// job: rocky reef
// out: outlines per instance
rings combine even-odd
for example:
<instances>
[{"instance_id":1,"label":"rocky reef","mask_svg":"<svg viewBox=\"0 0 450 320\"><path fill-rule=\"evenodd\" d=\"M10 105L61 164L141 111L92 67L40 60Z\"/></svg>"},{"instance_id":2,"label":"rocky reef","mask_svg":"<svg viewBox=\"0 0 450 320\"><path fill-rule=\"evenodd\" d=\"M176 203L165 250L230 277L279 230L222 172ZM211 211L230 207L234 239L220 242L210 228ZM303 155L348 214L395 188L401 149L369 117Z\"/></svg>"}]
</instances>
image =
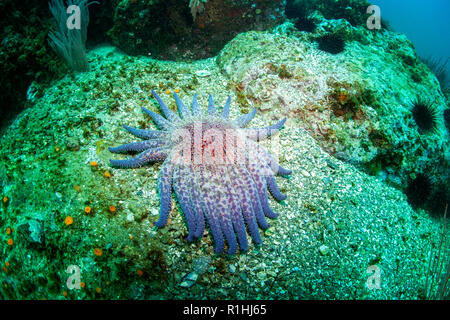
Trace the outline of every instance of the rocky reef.
<instances>
[{"instance_id":1,"label":"rocky reef","mask_svg":"<svg viewBox=\"0 0 450 320\"><path fill-rule=\"evenodd\" d=\"M155 58L169 60L188 60L205 58L214 56L221 50L226 43L239 33L250 30L264 30L272 27L284 19L281 0L271 1L266 0L257 2L249 1L214 0L205 1L201 0L188 2L175 0L163 1L125 1L115 1L113 26L108 32L113 44L130 54L150 55Z\"/></svg>"},{"instance_id":2,"label":"rocky reef","mask_svg":"<svg viewBox=\"0 0 450 320\"><path fill-rule=\"evenodd\" d=\"M6 299L110 299L114 298L145 299L425 299L426 269L431 248L439 247L440 222L430 215L430 199L448 199L448 194L430 190L429 198L411 208L405 191L411 182L426 175L433 186L447 185L449 180L449 158L448 103L435 76L418 58L413 45L405 36L386 29L369 31L359 19L331 16L315 8L309 14L315 25L314 31L299 31L295 19L277 24L267 30L242 31L238 26L204 52L189 32L195 30L216 30L209 35L218 33L223 26L214 17L214 4L218 3L242 14L232 1L209 1L193 17L187 1L173 5L173 12L161 11L160 18L178 21L172 28L186 34L189 45L170 54L170 31L165 49L159 48L150 55L133 57L113 46L101 46L88 52L90 71L83 73L67 73L47 88L36 87L36 92L28 98L29 108L22 112L5 131L0 142L1 213L0 218L0 245L2 270L0 274L0 297ZM279 135L279 163L292 170L291 178L276 180L287 199L279 202L269 198L270 207L280 215L261 235L264 245L259 246L249 239L248 252L229 256L214 254L212 240L206 232L192 243L187 243L188 227L175 200L165 228L159 229L153 224L158 220L159 190L155 187L160 166L156 164L131 170L116 170L109 165L111 154L107 149L129 141L129 135L121 127L125 118L128 126L149 130L157 127L142 117L141 107L159 113L158 102L150 95L153 89L173 112L177 108L172 96L175 91L182 101L189 101L196 92L200 106L208 106L208 94L213 92L215 101L225 101L231 96L230 119L258 110L253 122L257 128L288 118ZM145 50L156 38L128 34L131 21L148 7L156 8L160 1L111 1L115 14L110 36L124 39L130 50ZM423 133L414 119L411 106L417 96L433 103L437 117L436 129ZM321 50L317 39L328 34L338 35L344 42L343 51L335 54ZM254 24L258 15L271 17L277 6L259 0L260 7L243 9ZM368 272L375 266L381 270L381 288L373 290L367 286ZM81 271L79 288L66 287L72 265ZM184 56L188 61L163 61L156 56L177 59ZM273 154L278 154L271 144L260 143ZM194 48L191 55L185 56L188 47ZM214 55L204 60L189 60Z\"/></svg>"}]
</instances>

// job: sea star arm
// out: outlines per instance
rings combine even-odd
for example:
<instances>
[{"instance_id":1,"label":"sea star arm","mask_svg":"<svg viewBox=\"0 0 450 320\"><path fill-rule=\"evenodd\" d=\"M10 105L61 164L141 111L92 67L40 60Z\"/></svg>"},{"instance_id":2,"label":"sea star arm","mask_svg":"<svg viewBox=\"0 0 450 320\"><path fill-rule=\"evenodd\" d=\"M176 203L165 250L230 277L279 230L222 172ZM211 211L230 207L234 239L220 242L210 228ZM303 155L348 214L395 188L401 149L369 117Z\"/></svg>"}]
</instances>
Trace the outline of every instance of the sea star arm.
<instances>
[{"instance_id":1,"label":"sea star arm","mask_svg":"<svg viewBox=\"0 0 450 320\"><path fill-rule=\"evenodd\" d=\"M195 234L195 238L199 238L203 235L205 228L205 218L202 207L201 198L201 185L198 180L198 176L194 169L192 165L190 165L193 179L191 193L192 197L192 201L193 207L196 213L195 215L197 220L197 228Z\"/></svg>"},{"instance_id":2,"label":"sea star arm","mask_svg":"<svg viewBox=\"0 0 450 320\"><path fill-rule=\"evenodd\" d=\"M213 99L212 95L210 93L208 100L208 114L212 116L215 116L216 114L216 110Z\"/></svg>"},{"instance_id":3,"label":"sea star arm","mask_svg":"<svg viewBox=\"0 0 450 320\"><path fill-rule=\"evenodd\" d=\"M224 107L222 111L221 118L227 120L229 119L229 114L230 108L231 98L229 95L228 97Z\"/></svg>"},{"instance_id":4,"label":"sea star arm","mask_svg":"<svg viewBox=\"0 0 450 320\"><path fill-rule=\"evenodd\" d=\"M113 153L120 153L137 152L141 152L148 149L159 147L165 144L165 142L161 140L144 140L146 141L141 141L137 142L129 143L116 147L111 147L110 146L109 151Z\"/></svg>"},{"instance_id":5,"label":"sea star arm","mask_svg":"<svg viewBox=\"0 0 450 320\"><path fill-rule=\"evenodd\" d=\"M166 136L166 132L158 130L150 130L133 128L126 125L122 125L127 131L136 136L143 139L149 139L162 138Z\"/></svg>"},{"instance_id":6,"label":"sea star arm","mask_svg":"<svg viewBox=\"0 0 450 320\"><path fill-rule=\"evenodd\" d=\"M173 166L170 164L164 163L160 171L158 178L158 188L160 196L160 204L159 219L154 224L159 228L164 227L167 223L170 211L171 211L172 184Z\"/></svg>"},{"instance_id":7,"label":"sea star arm","mask_svg":"<svg viewBox=\"0 0 450 320\"><path fill-rule=\"evenodd\" d=\"M197 94L195 93L193 97L192 106L192 112L194 116L200 116L201 114L201 110L199 106L197 98Z\"/></svg>"},{"instance_id":8,"label":"sea star arm","mask_svg":"<svg viewBox=\"0 0 450 320\"><path fill-rule=\"evenodd\" d=\"M251 146L253 155L253 159L260 159L256 161L260 162L261 159L265 161L266 163L271 169L275 174L285 176L289 175L293 172L291 170L283 168L270 154L270 153L258 144L250 140L248 140L249 146Z\"/></svg>"},{"instance_id":9,"label":"sea star arm","mask_svg":"<svg viewBox=\"0 0 450 320\"><path fill-rule=\"evenodd\" d=\"M176 102L177 108L180 114L181 118L185 119L192 115L191 112L184 104L176 93L174 93L174 97Z\"/></svg>"},{"instance_id":10,"label":"sea star arm","mask_svg":"<svg viewBox=\"0 0 450 320\"><path fill-rule=\"evenodd\" d=\"M229 208L232 221L233 229L236 234L237 239L239 244L240 251L246 251L248 248L247 232L246 231L244 222L238 197L234 189L229 186L231 186L231 182L227 174L226 179L227 192L225 196L227 197L228 207Z\"/></svg>"},{"instance_id":11,"label":"sea star arm","mask_svg":"<svg viewBox=\"0 0 450 320\"><path fill-rule=\"evenodd\" d=\"M140 167L150 162L159 162L164 160L167 156L167 149L159 148L154 149L149 149L140 153L135 157L129 159L123 160L110 160L110 164L114 167L127 168L135 168Z\"/></svg>"},{"instance_id":12,"label":"sea star arm","mask_svg":"<svg viewBox=\"0 0 450 320\"><path fill-rule=\"evenodd\" d=\"M152 92L152 93L158 102L163 113L166 118L167 119L171 122L176 122L180 120L180 118L171 110L170 110L164 102L153 89Z\"/></svg>"},{"instance_id":13,"label":"sea star arm","mask_svg":"<svg viewBox=\"0 0 450 320\"><path fill-rule=\"evenodd\" d=\"M233 177L232 181L232 185L236 192L239 198L239 201L242 212L242 216L243 216L247 226L250 234L253 240L257 244L261 244L262 240L258 230L256 218L252 206L250 196L247 190L246 186L241 178L239 173L237 169L235 169L236 172Z\"/></svg>"},{"instance_id":14,"label":"sea star arm","mask_svg":"<svg viewBox=\"0 0 450 320\"><path fill-rule=\"evenodd\" d=\"M243 115L233 121L235 125L236 125L241 128L245 127L254 117L256 113L257 109L255 107L250 113L246 114Z\"/></svg>"},{"instance_id":15,"label":"sea star arm","mask_svg":"<svg viewBox=\"0 0 450 320\"><path fill-rule=\"evenodd\" d=\"M254 128L244 129L244 132L247 138L251 139L258 142L266 139L273 135L277 134L286 121L286 117L277 123L271 126L263 128Z\"/></svg>"},{"instance_id":16,"label":"sea star arm","mask_svg":"<svg viewBox=\"0 0 450 320\"><path fill-rule=\"evenodd\" d=\"M196 213L194 209L190 203L190 192L191 185L190 172L188 171L186 166L178 166L174 169L173 176L173 186L178 202L185 217L186 222L188 227L188 235L187 240L192 241L195 237L195 233L197 228L197 224Z\"/></svg>"},{"instance_id":17,"label":"sea star arm","mask_svg":"<svg viewBox=\"0 0 450 320\"><path fill-rule=\"evenodd\" d=\"M227 197L223 197L223 193L226 189L225 181L222 179L226 175L226 171L225 167L221 167L220 172L216 172L212 175L215 182L220 187L215 189L214 196L217 204L216 211L222 232L228 244L228 254L235 254L237 250L238 246L235 234L233 228L233 223L229 203L228 201L220 200Z\"/></svg>"},{"instance_id":18,"label":"sea star arm","mask_svg":"<svg viewBox=\"0 0 450 320\"><path fill-rule=\"evenodd\" d=\"M199 172L201 176L201 197L203 206L203 210L215 243L214 253L221 253L224 248L224 241L223 234L220 221L219 220L217 212L217 188L214 182L211 178L212 170L206 166L202 168Z\"/></svg>"},{"instance_id":19,"label":"sea star arm","mask_svg":"<svg viewBox=\"0 0 450 320\"><path fill-rule=\"evenodd\" d=\"M276 181L273 175L271 175L266 177L267 185L268 188L273 197L278 201L282 201L286 199L287 198L279 189L276 183Z\"/></svg>"},{"instance_id":20,"label":"sea star arm","mask_svg":"<svg viewBox=\"0 0 450 320\"><path fill-rule=\"evenodd\" d=\"M173 126L169 121L165 119L160 115L150 110L149 110L144 107L142 107L142 109L144 112L150 116L151 116L154 121L158 126L159 127L166 130L173 128Z\"/></svg>"},{"instance_id":21,"label":"sea star arm","mask_svg":"<svg viewBox=\"0 0 450 320\"><path fill-rule=\"evenodd\" d=\"M251 199L252 208L258 224L261 229L265 230L270 227L265 218L264 213L258 192L254 181L246 167L240 166L238 169L241 175L241 179L244 180Z\"/></svg>"},{"instance_id":22,"label":"sea star arm","mask_svg":"<svg viewBox=\"0 0 450 320\"><path fill-rule=\"evenodd\" d=\"M247 165L247 168L251 175L254 181L256 186L263 211L266 216L273 219L277 217L279 214L275 212L270 208L268 200L268 193L266 180L262 174L258 172L260 168L254 163Z\"/></svg>"}]
</instances>

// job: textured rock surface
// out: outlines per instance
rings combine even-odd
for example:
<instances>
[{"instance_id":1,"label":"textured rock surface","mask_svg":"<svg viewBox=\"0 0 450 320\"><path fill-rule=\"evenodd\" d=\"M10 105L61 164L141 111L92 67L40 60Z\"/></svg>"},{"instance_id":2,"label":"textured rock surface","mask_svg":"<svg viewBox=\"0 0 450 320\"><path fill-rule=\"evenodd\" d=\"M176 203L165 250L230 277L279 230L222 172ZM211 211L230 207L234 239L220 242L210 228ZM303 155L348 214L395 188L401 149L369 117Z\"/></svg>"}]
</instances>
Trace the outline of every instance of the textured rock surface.
<instances>
[{"instance_id":1,"label":"textured rock surface","mask_svg":"<svg viewBox=\"0 0 450 320\"><path fill-rule=\"evenodd\" d=\"M214 56L222 49L225 44L240 32L251 30L264 30L272 27L284 19L282 1L265 0L256 2L243 0L236 1L218 0L201 1L203 9L195 11L195 19L192 14L187 1L170 0L166 1L125 1L115 1L115 9L113 27L107 32L114 44L129 54L138 55L150 55L155 58L173 60L200 59Z\"/></svg>"},{"instance_id":2,"label":"textured rock surface","mask_svg":"<svg viewBox=\"0 0 450 320\"><path fill-rule=\"evenodd\" d=\"M0 64L2 72L0 74L0 129L18 113L26 107L25 102L28 95L33 96L34 88L29 89L30 84L35 81L45 86L52 78L54 74L61 74L65 71L62 66L58 64L58 58L47 44L46 36L51 22L47 2L35 0L24 2L19 2L11 0L0 1L0 12L4 13L3 17L0 22L0 37L1 41L0 54Z\"/></svg>"},{"instance_id":3,"label":"textured rock surface","mask_svg":"<svg viewBox=\"0 0 450 320\"><path fill-rule=\"evenodd\" d=\"M292 119L296 125L310 132L322 147L336 157L354 164L399 186L403 186L410 173L427 170L433 175L448 177L448 171L445 167L449 154L448 132L445 128L442 114L447 105L435 77L417 57L412 45L405 36L384 31L372 33L362 28L354 28L344 20L323 21L318 26L317 35L332 30L342 33L347 38L346 50L341 54L333 55L317 50L317 44L313 40L316 35L296 31L289 22L279 27L281 34L251 32L240 35L231 41L217 57L217 62L223 73L229 77L231 86L236 90L241 105L257 106L264 112L277 113ZM423 95L435 104L439 112L439 132L420 136L417 126L412 119L410 110L413 98ZM414 80L416 74L420 74L418 82Z\"/></svg>"},{"instance_id":4,"label":"textured rock surface","mask_svg":"<svg viewBox=\"0 0 450 320\"><path fill-rule=\"evenodd\" d=\"M423 209L412 210L402 192L381 181L383 176L370 176L353 166L371 162L382 147L402 155L397 164L384 167L387 176L389 166L401 185L405 173L448 161L448 131L420 137L407 108L409 97L417 93L434 100L442 111L445 103L435 78L416 58L413 48L405 37L390 32L372 33L351 26L342 20L322 21L314 34L299 33L286 23L273 32L252 32L241 34L227 45L217 57L191 63L162 62L146 58L127 57L109 46L89 52L92 70L86 74L69 75L38 95L32 107L21 114L1 138L0 149L1 194L9 198L2 206L0 220L0 249L5 270L0 273L0 297L5 298L165 298L254 299L337 298L414 299L422 297L430 244L437 247L439 224ZM108 164L111 156L107 148L128 141L129 135L119 128L126 118L130 126L155 129L142 119L141 106L158 112L157 102L149 96L153 88L165 101L177 89L185 102L197 91L201 107L207 105L207 93L213 93L216 101L225 101L228 95L232 97L231 119L258 106L254 126L260 127L286 116L288 120L280 134L280 165L294 169L291 179L280 179L280 190L288 195L283 204L270 199L270 204L280 215L261 236L265 245L259 248L249 243L250 252L229 258L214 256L211 240L206 234L196 242L186 245L187 228L175 204L166 228L157 231L153 224L157 219L159 200L155 186L159 166L113 172ZM332 28L340 29L349 41L342 55L330 56L317 50L314 38ZM83 289L68 291L66 268L76 264L82 271ZM45 221L36 234L45 234L45 245L28 231L29 238L16 235L25 221ZM381 290L369 290L367 268L374 265L381 269ZM338 109L336 102L346 102L347 96L358 102L358 112L351 114L346 105ZM378 139L370 138L373 128L380 133ZM74 218L71 225L64 224L67 216ZM415 82L413 74L420 74L420 82ZM186 283L187 276L196 283ZM173 100L168 107L175 111Z\"/></svg>"}]
</instances>

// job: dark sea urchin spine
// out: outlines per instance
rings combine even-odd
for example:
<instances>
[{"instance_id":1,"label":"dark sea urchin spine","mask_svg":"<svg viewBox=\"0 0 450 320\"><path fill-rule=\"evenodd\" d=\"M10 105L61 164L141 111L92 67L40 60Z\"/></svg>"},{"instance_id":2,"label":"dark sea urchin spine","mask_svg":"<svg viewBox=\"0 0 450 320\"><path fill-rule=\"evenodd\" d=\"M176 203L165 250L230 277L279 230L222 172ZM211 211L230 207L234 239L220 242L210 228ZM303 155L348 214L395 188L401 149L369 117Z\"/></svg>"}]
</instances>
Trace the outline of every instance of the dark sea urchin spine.
<instances>
[{"instance_id":1,"label":"dark sea urchin spine","mask_svg":"<svg viewBox=\"0 0 450 320\"><path fill-rule=\"evenodd\" d=\"M423 100L422 98L416 98L411 104L411 112L414 120L419 129L419 132L425 133L432 132L436 132L438 127L438 121L439 113L438 109L434 106L432 101Z\"/></svg>"},{"instance_id":2,"label":"dark sea urchin spine","mask_svg":"<svg viewBox=\"0 0 450 320\"><path fill-rule=\"evenodd\" d=\"M270 226L265 217L273 219L278 215L270 208L267 194L268 190L278 202L286 199L277 186L274 175L290 175L291 171L281 167L268 151L256 143L274 135L285 124L285 119L270 127L243 129L256 115L256 108L234 120L228 120L231 100L229 96L221 113L218 115L211 94L208 100L208 111L206 116L202 114L195 94L190 109L184 105L176 93L174 95L179 115L172 111L156 93L152 91L160 107L164 117L145 108L141 109L150 116L161 130L148 130L132 128L124 125L125 129L132 134L146 140L108 149L115 153L138 153L135 157L123 160L111 160L111 166L122 168L133 168L140 167L148 163L164 161L158 176L158 187L160 198L160 215L154 226L161 228L166 225L171 209L171 198L173 190L184 216L188 230L188 242L202 237L207 225L215 243L215 253L221 253L227 244L229 254L234 254L239 247L242 252L248 249L247 231L255 244L262 244L259 228L265 230Z\"/></svg>"}]
</instances>

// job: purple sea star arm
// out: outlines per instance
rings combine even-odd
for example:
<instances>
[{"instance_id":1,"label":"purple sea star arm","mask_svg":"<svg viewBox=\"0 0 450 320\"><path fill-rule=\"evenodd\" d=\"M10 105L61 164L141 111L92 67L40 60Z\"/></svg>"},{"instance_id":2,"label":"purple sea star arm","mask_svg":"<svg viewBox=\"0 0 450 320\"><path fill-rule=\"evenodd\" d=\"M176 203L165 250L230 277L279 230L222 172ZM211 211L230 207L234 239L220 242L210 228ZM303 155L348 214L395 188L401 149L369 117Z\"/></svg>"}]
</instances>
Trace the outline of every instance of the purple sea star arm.
<instances>
[{"instance_id":1,"label":"purple sea star arm","mask_svg":"<svg viewBox=\"0 0 450 320\"><path fill-rule=\"evenodd\" d=\"M180 118L171 110L170 110L164 102L153 89L152 92L152 93L158 102L163 113L166 118L167 119L171 122L176 122L180 120Z\"/></svg>"},{"instance_id":2,"label":"purple sea star arm","mask_svg":"<svg viewBox=\"0 0 450 320\"><path fill-rule=\"evenodd\" d=\"M142 107L142 110L147 114L152 117L152 118L154 121L158 126L159 127L163 129L169 129L173 128L173 126L169 121L165 119L160 115L152 111L147 109L144 107Z\"/></svg>"},{"instance_id":3,"label":"purple sea star arm","mask_svg":"<svg viewBox=\"0 0 450 320\"><path fill-rule=\"evenodd\" d=\"M282 201L286 199L287 198L286 195L282 194L277 185L275 179L272 175L266 177L267 185L268 188L270 192L277 201Z\"/></svg>"},{"instance_id":4,"label":"purple sea star arm","mask_svg":"<svg viewBox=\"0 0 450 320\"><path fill-rule=\"evenodd\" d=\"M192 106L192 112L194 116L200 116L201 114L201 110L199 106L197 98L197 94L195 93L193 97Z\"/></svg>"},{"instance_id":5,"label":"purple sea star arm","mask_svg":"<svg viewBox=\"0 0 450 320\"><path fill-rule=\"evenodd\" d=\"M247 138L251 139L255 141L262 141L268 138L273 135L277 134L286 121L286 117L277 123L271 126L263 128L254 128L244 129L244 132Z\"/></svg>"},{"instance_id":6,"label":"purple sea star arm","mask_svg":"<svg viewBox=\"0 0 450 320\"><path fill-rule=\"evenodd\" d=\"M192 115L191 112L184 104L176 93L174 93L174 97L176 102L177 108L180 114L181 118L185 119Z\"/></svg>"},{"instance_id":7,"label":"purple sea star arm","mask_svg":"<svg viewBox=\"0 0 450 320\"><path fill-rule=\"evenodd\" d=\"M214 252L219 253L223 252L224 246L224 241L222 232L220 227L220 223L217 218L213 213L211 208L210 205L206 205L203 209L204 212L214 240L215 244Z\"/></svg>"},{"instance_id":8,"label":"purple sea star arm","mask_svg":"<svg viewBox=\"0 0 450 320\"><path fill-rule=\"evenodd\" d=\"M129 143L116 147L111 147L110 146L109 151L113 153L119 153L136 152L140 152L148 149L153 148L159 147L165 144L165 142L161 140L144 140L146 141L141 141L137 142Z\"/></svg>"},{"instance_id":9,"label":"purple sea star arm","mask_svg":"<svg viewBox=\"0 0 450 320\"><path fill-rule=\"evenodd\" d=\"M162 138L166 136L166 132L158 130L150 130L133 128L126 125L122 125L127 131L136 136L143 139L149 139Z\"/></svg>"},{"instance_id":10,"label":"purple sea star arm","mask_svg":"<svg viewBox=\"0 0 450 320\"><path fill-rule=\"evenodd\" d=\"M255 107L250 113L243 115L233 121L235 125L236 125L241 128L245 127L254 117L256 113L257 109Z\"/></svg>"},{"instance_id":11,"label":"purple sea star arm","mask_svg":"<svg viewBox=\"0 0 450 320\"><path fill-rule=\"evenodd\" d=\"M263 209L261 204L259 195L253 179L247 169L243 166L239 166L238 169L242 178L247 186L250 197L253 210L254 213L259 226L261 229L265 230L270 227L265 218Z\"/></svg>"},{"instance_id":12,"label":"purple sea star arm","mask_svg":"<svg viewBox=\"0 0 450 320\"><path fill-rule=\"evenodd\" d=\"M262 160L270 167L272 172L278 175L282 175L284 176L289 175L293 172L291 170L283 168L270 154L270 153L258 144L250 140L248 142L250 147L254 149L251 151L257 155L255 158L254 154L255 159L259 159L258 162Z\"/></svg>"},{"instance_id":13,"label":"purple sea star arm","mask_svg":"<svg viewBox=\"0 0 450 320\"><path fill-rule=\"evenodd\" d=\"M249 196L245 190L243 193L244 202L241 203L241 207L243 215L251 236L253 240L256 244L261 244L262 240L257 226L257 222L250 201Z\"/></svg>"},{"instance_id":14,"label":"purple sea star arm","mask_svg":"<svg viewBox=\"0 0 450 320\"><path fill-rule=\"evenodd\" d=\"M229 208L229 202L227 201L227 197L223 196L226 189L223 178L226 174L224 166L219 172L214 172L214 178L215 184L220 187L215 189L216 211L221 227L223 233L228 244L228 254L235 254L237 250L237 243L236 236L234 232L230 209Z\"/></svg>"},{"instance_id":15,"label":"purple sea star arm","mask_svg":"<svg viewBox=\"0 0 450 320\"><path fill-rule=\"evenodd\" d=\"M202 192L203 209L215 243L214 253L221 253L224 248L224 240L220 222L217 215L215 211L217 199L214 197L214 193L215 187L212 182L209 176L211 170L205 166L200 172L202 176L201 186Z\"/></svg>"},{"instance_id":16,"label":"purple sea star arm","mask_svg":"<svg viewBox=\"0 0 450 320\"><path fill-rule=\"evenodd\" d=\"M276 172L275 173L279 175L286 176L291 174L292 172L291 170L283 168L282 166L277 163L275 164L278 168L278 171Z\"/></svg>"},{"instance_id":17,"label":"purple sea star arm","mask_svg":"<svg viewBox=\"0 0 450 320\"><path fill-rule=\"evenodd\" d=\"M216 109L214 103L213 98L211 94L209 94L208 103L208 114L212 116L215 116L216 114Z\"/></svg>"},{"instance_id":18,"label":"purple sea star arm","mask_svg":"<svg viewBox=\"0 0 450 320\"><path fill-rule=\"evenodd\" d=\"M235 254L237 250L238 246L235 233L234 232L233 225L231 220L231 216L229 214L227 215L219 215L219 219L221 226L222 231L227 241L228 245L227 255L228 254Z\"/></svg>"},{"instance_id":19,"label":"purple sea star arm","mask_svg":"<svg viewBox=\"0 0 450 320\"><path fill-rule=\"evenodd\" d=\"M197 222L193 208L190 203L190 192L191 182L189 178L190 174L188 171L186 166L178 166L174 169L173 176L173 186L178 202L185 217L186 222L188 227L188 235L187 240L191 242L194 238L197 227Z\"/></svg>"},{"instance_id":20,"label":"purple sea star arm","mask_svg":"<svg viewBox=\"0 0 450 320\"><path fill-rule=\"evenodd\" d=\"M202 196L201 187L201 181L200 174L191 164L190 168L192 175L191 193L193 209L195 211L195 215L197 223L197 228L194 237L199 239L203 235L205 228L205 219L204 214L202 209L201 194Z\"/></svg>"},{"instance_id":21,"label":"purple sea star arm","mask_svg":"<svg viewBox=\"0 0 450 320\"><path fill-rule=\"evenodd\" d=\"M227 120L229 119L229 114L230 108L231 98L229 95L228 97L224 107L222 111L221 118Z\"/></svg>"},{"instance_id":22,"label":"purple sea star arm","mask_svg":"<svg viewBox=\"0 0 450 320\"><path fill-rule=\"evenodd\" d=\"M238 202L230 203L237 206L231 210L232 217L233 221L233 229L237 236L238 241L239 243L239 247L241 251L246 251L248 250L248 246L247 233L245 227L244 222L241 211L240 206Z\"/></svg>"},{"instance_id":23,"label":"purple sea star arm","mask_svg":"<svg viewBox=\"0 0 450 320\"><path fill-rule=\"evenodd\" d=\"M248 247L247 233L245 228L244 221L241 211L241 208L239 202L239 198L236 194L235 190L231 187L230 172L223 176L226 182L227 191L225 195L227 198L228 206L230 213L232 219L233 229L236 234L239 245L241 251L247 251ZM227 171L231 170L228 167Z\"/></svg>"},{"instance_id":24,"label":"purple sea star arm","mask_svg":"<svg viewBox=\"0 0 450 320\"><path fill-rule=\"evenodd\" d=\"M263 175L259 173L259 166L254 163L252 163L247 166L248 170L253 178L256 186L263 211L266 216L273 219L279 215L271 209L269 205L267 191L267 185L266 180Z\"/></svg>"},{"instance_id":25,"label":"purple sea star arm","mask_svg":"<svg viewBox=\"0 0 450 320\"><path fill-rule=\"evenodd\" d=\"M167 156L167 149L159 148L154 149L150 149L140 153L135 157L129 159L123 160L110 160L110 164L114 167L127 168L135 168L140 167L150 162L159 162L164 160Z\"/></svg>"},{"instance_id":26,"label":"purple sea star arm","mask_svg":"<svg viewBox=\"0 0 450 320\"><path fill-rule=\"evenodd\" d=\"M239 175L236 168L235 170L236 172L232 180L232 185L236 192L239 198L239 202L241 207L242 213L248 229L253 240L257 244L261 244L262 240L258 229L255 215L253 211L250 196L248 193L246 186Z\"/></svg>"},{"instance_id":27,"label":"purple sea star arm","mask_svg":"<svg viewBox=\"0 0 450 320\"><path fill-rule=\"evenodd\" d=\"M160 197L160 204L159 219L154 223L156 227L160 228L164 227L167 223L170 211L171 211L172 184L173 166L169 163L164 163L161 168L158 178L158 186Z\"/></svg>"}]
</instances>

